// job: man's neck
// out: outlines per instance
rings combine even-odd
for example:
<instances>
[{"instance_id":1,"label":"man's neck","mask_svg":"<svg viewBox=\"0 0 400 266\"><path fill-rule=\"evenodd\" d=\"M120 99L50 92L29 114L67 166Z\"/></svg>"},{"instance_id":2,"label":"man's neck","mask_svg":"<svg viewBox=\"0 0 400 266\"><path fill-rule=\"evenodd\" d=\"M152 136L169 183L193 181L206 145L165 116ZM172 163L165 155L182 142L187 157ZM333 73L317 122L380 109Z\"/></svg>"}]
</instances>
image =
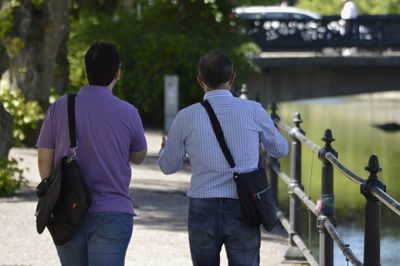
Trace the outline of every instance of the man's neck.
<instances>
[{"instance_id":1,"label":"man's neck","mask_svg":"<svg viewBox=\"0 0 400 266\"><path fill-rule=\"evenodd\" d=\"M229 87L220 87L213 89L209 89L205 91L206 93L209 92L223 90L229 91L232 89Z\"/></svg>"}]
</instances>

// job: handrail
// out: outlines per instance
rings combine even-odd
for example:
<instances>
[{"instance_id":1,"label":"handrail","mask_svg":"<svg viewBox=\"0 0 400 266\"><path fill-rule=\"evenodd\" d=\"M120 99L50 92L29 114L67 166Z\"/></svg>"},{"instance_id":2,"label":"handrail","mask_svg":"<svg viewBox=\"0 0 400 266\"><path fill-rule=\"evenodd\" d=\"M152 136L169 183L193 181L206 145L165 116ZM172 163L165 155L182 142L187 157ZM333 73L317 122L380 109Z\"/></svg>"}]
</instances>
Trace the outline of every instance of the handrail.
<instances>
[{"instance_id":1,"label":"handrail","mask_svg":"<svg viewBox=\"0 0 400 266\"><path fill-rule=\"evenodd\" d=\"M297 139L307 146L312 150L318 153L321 149L322 148L315 144L304 135L301 132L295 131L293 134Z\"/></svg>"},{"instance_id":2,"label":"handrail","mask_svg":"<svg viewBox=\"0 0 400 266\"><path fill-rule=\"evenodd\" d=\"M305 135L298 131L292 131L294 130L281 121L275 121L274 119L274 121L278 127L282 129L288 133L293 135L300 141L304 144L306 145L312 150L318 153L321 149L322 148L315 144L305 136Z\"/></svg>"},{"instance_id":3,"label":"handrail","mask_svg":"<svg viewBox=\"0 0 400 266\"><path fill-rule=\"evenodd\" d=\"M329 220L325 220L323 224L326 229L338 246L342 251L344 256L354 265L358 265L362 266L363 265L354 254L347 244L345 244L342 238L341 238L331 222ZM310 200L308 196L299 187L295 187L294 192L299 198L317 218L320 214L316 207L315 203ZM277 167L273 166L272 168L285 182L285 183L289 184L291 179L284 172L280 171ZM289 230L289 225L285 226L284 222L286 221L288 225L289 224L287 220L283 217L283 215L279 210L278 216L282 224L288 232ZM307 256L303 253L308 260Z\"/></svg>"},{"instance_id":4,"label":"handrail","mask_svg":"<svg viewBox=\"0 0 400 266\"><path fill-rule=\"evenodd\" d=\"M359 185L363 184L365 181L364 179L358 176L352 172L333 155L333 154L329 152L325 154L325 158L333 164L343 175L347 177L352 181L358 184Z\"/></svg>"},{"instance_id":5,"label":"handrail","mask_svg":"<svg viewBox=\"0 0 400 266\"><path fill-rule=\"evenodd\" d=\"M278 175L279 176L282 178L285 183L289 185L291 181L291 178L283 172L275 165L273 165L272 168Z\"/></svg>"},{"instance_id":6,"label":"handrail","mask_svg":"<svg viewBox=\"0 0 400 266\"><path fill-rule=\"evenodd\" d=\"M310 250L308 249L306 245L302 240L300 236L296 235L294 235L293 238L293 240L307 260L308 263L312 266L316 266L320 265L318 263L312 255ZM290 224L288 220L285 217L282 212L278 210L277 213L277 215L282 225L288 233L290 230Z\"/></svg>"},{"instance_id":7,"label":"handrail","mask_svg":"<svg viewBox=\"0 0 400 266\"><path fill-rule=\"evenodd\" d=\"M338 158L328 151L325 155L325 158L330 162L331 162L333 166L340 171L343 175L359 185L365 184L365 180L354 173L350 170L341 162L340 162ZM289 134L291 134L297 138L301 142L307 146L312 150L316 152L320 152L322 148L315 144L303 134L299 131L295 131L283 122L278 119L280 118L274 118L273 116L273 120L278 127L285 131ZM382 190L373 186L371 189L372 194L378 198L381 202L391 209L395 213L400 216L400 203L388 194Z\"/></svg>"},{"instance_id":8,"label":"handrail","mask_svg":"<svg viewBox=\"0 0 400 266\"><path fill-rule=\"evenodd\" d=\"M343 35L343 28L339 24L340 16L331 16L320 19L307 20L303 19L273 19L265 17L262 13L256 14L245 14L239 14L240 20L244 21L246 26L244 30L249 34L263 51L319 51L326 47L347 47L351 46L360 48L375 49L396 48L400 47L399 30L399 16L370 16L358 17L352 20L348 34ZM318 35L318 38L313 37Z\"/></svg>"},{"instance_id":9,"label":"handrail","mask_svg":"<svg viewBox=\"0 0 400 266\"><path fill-rule=\"evenodd\" d=\"M344 256L354 265L361 266L363 265L354 254L348 245L347 246L342 238L341 238L331 222L329 220L325 220L323 224L327 231L335 242L336 242L338 246L342 251ZM314 202L312 202L306 194L299 187L295 187L294 192L299 198L317 218L320 214ZM278 168L275 165L271 167L285 183L289 185L291 181L291 178ZM280 220L286 231L289 231L290 227L289 228L289 223L283 215L281 211L278 211L278 216ZM309 262L309 259L303 251L304 249L301 247L299 247L304 255Z\"/></svg>"},{"instance_id":10,"label":"handrail","mask_svg":"<svg viewBox=\"0 0 400 266\"><path fill-rule=\"evenodd\" d=\"M328 220L324 220L324 226L327 231L332 238L337 244L343 253L343 254L353 265L357 265L362 266L363 264L354 254L350 248L349 245L345 244L345 243L341 237L340 237L332 223Z\"/></svg>"},{"instance_id":11,"label":"handrail","mask_svg":"<svg viewBox=\"0 0 400 266\"><path fill-rule=\"evenodd\" d=\"M394 212L398 215L400 216L400 204L393 198L381 189L377 187L372 187L371 190L372 194L388 207Z\"/></svg>"},{"instance_id":12,"label":"handrail","mask_svg":"<svg viewBox=\"0 0 400 266\"><path fill-rule=\"evenodd\" d=\"M280 212L279 218L289 235L289 248L284 257L288 262L306 259L312 254L300 237L299 203L302 202L317 218L317 226L320 238L319 247L321 265L333 266L333 243L335 242L341 250L347 261L357 266L368 265L380 265L380 203L384 204L395 213L400 216L400 203L386 193L386 188L376 174L382 170L379 164L377 156L371 154L368 164L365 168L370 174L368 178L364 179L354 173L339 160L337 152L330 144L335 140L330 129L326 129L322 139L325 143L324 147L320 147L307 138L300 124L303 122L299 113L295 114L293 121L295 126L292 128L282 122L276 112L277 107L273 103L271 117L278 128L287 133L292 140L291 165L291 175L289 176L280 169L279 161L269 161L270 179L276 181L278 175L287 184L290 198L290 224ZM361 194L366 198L365 211L365 222L364 262L360 261L339 235L335 228L336 220L334 213L333 173L334 167L351 181L359 185ZM301 143L317 153L322 163L322 180L321 197L316 205L303 190L301 182ZM275 188L275 198L277 198L277 189Z\"/></svg>"}]
</instances>

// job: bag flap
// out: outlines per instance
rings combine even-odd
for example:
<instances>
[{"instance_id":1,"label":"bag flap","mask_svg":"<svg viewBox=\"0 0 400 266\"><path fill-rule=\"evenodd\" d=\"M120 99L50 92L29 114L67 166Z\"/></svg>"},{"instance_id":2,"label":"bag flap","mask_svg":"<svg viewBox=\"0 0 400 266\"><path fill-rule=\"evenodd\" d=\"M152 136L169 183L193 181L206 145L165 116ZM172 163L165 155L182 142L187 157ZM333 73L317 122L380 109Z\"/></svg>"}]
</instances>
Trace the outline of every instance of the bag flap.
<instances>
[{"instance_id":1,"label":"bag flap","mask_svg":"<svg viewBox=\"0 0 400 266\"><path fill-rule=\"evenodd\" d=\"M264 190L268 188L269 186L266 175L265 169L261 168L258 169L251 172L238 174L239 178L243 181L252 194L257 193Z\"/></svg>"},{"instance_id":2,"label":"bag flap","mask_svg":"<svg viewBox=\"0 0 400 266\"><path fill-rule=\"evenodd\" d=\"M45 182L47 183L46 187L48 188L44 191L40 191L41 196L39 198L38 203L36 209L36 228L38 233L41 234L44 230L55 206L59 197L60 192L61 188L61 166L59 162L56 167L56 168L53 172L52 176L48 178ZM43 186L42 181L37 188L39 191Z\"/></svg>"}]
</instances>

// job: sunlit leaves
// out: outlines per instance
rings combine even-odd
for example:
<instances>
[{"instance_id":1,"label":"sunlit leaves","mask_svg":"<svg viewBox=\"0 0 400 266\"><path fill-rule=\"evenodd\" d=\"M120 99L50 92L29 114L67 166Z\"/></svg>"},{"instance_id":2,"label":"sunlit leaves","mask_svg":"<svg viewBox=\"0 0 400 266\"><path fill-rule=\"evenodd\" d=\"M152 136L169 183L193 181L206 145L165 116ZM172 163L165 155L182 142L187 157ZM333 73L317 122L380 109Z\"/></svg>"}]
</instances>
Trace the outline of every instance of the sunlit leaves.
<instances>
[{"instance_id":1,"label":"sunlit leaves","mask_svg":"<svg viewBox=\"0 0 400 266\"><path fill-rule=\"evenodd\" d=\"M26 100L21 91L17 89L10 89L6 87L0 87L0 100L3 104L4 108L12 115L14 123L14 127L13 136L14 140L17 144L23 141L26 137L25 133L24 133L26 129L36 129L38 122L42 120L44 116L42 109L36 101L30 101Z\"/></svg>"},{"instance_id":2,"label":"sunlit leaves","mask_svg":"<svg viewBox=\"0 0 400 266\"><path fill-rule=\"evenodd\" d=\"M28 184L28 181L24 178L22 170L18 166L18 161L13 158L9 159L5 158L0 158L0 197L8 196L12 195L15 191L23 186Z\"/></svg>"},{"instance_id":3,"label":"sunlit leaves","mask_svg":"<svg viewBox=\"0 0 400 266\"><path fill-rule=\"evenodd\" d=\"M31 0L32 5L37 9L41 9L42 8L44 4L44 0Z\"/></svg>"}]
</instances>

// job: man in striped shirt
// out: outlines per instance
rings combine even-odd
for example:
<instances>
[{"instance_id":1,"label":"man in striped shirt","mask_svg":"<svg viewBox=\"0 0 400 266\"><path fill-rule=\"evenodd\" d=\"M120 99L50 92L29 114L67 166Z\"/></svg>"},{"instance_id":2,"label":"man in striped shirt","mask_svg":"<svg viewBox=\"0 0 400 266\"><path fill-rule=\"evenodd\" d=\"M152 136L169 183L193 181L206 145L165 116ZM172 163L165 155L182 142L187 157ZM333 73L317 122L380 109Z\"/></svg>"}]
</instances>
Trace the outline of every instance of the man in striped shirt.
<instances>
[{"instance_id":1,"label":"man in striped shirt","mask_svg":"<svg viewBox=\"0 0 400 266\"><path fill-rule=\"evenodd\" d=\"M198 75L197 80L205 93L204 98L209 101L220 123L229 149L236 164L234 168L230 167L221 150L205 108L199 102L181 110L177 115L170 129L167 140L163 145L158 162L163 174L171 174L180 170L187 154L190 161L192 174L189 188L187 195L190 199L189 203L188 220L189 241L193 265L206 266L219 265L221 247L225 244L229 265L259 265L260 233L259 227L248 227L241 218L240 206L233 176L234 172L240 173L249 172L257 169L258 165L260 143L262 143L268 153L272 156L278 158L286 155L288 151L288 143L280 134L275 127L270 117L259 103L234 97L230 90L235 77L233 69L233 63L225 53L218 51L210 51L200 58L198 65Z\"/></svg>"}]
</instances>

